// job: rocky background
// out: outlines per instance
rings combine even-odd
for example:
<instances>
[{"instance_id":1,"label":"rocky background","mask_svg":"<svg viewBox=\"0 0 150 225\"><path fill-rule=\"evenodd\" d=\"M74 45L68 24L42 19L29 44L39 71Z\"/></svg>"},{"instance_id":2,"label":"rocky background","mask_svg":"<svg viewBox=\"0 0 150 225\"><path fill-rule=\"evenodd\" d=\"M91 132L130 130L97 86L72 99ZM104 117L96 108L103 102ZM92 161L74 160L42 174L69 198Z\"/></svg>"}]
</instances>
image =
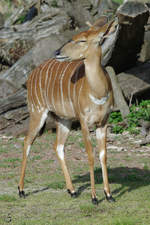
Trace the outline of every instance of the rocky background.
<instances>
[{"instance_id":1,"label":"rocky background","mask_svg":"<svg viewBox=\"0 0 150 225\"><path fill-rule=\"evenodd\" d=\"M115 16L119 18L120 28L118 36L111 58L103 62L104 67L111 66L109 72L113 80L115 75L115 80L114 89L118 91L118 81L120 88L121 103L119 109L123 112L128 112L128 107L132 102L144 99L150 99L150 21L149 14L150 0L141 1L105 0L28 0L23 1L19 0L1 0L0 3L0 134L7 134L17 136L27 131L28 113L26 102L26 93L25 84L30 71L45 60L53 56L53 52L74 35L80 31L88 29L88 23L92 24L102 15L106 15L111 19ZM47 126L54 127L53 121L49 121ZM116 105L117 107L118 98L116 98Z\"/></svg>"}]
</instances>

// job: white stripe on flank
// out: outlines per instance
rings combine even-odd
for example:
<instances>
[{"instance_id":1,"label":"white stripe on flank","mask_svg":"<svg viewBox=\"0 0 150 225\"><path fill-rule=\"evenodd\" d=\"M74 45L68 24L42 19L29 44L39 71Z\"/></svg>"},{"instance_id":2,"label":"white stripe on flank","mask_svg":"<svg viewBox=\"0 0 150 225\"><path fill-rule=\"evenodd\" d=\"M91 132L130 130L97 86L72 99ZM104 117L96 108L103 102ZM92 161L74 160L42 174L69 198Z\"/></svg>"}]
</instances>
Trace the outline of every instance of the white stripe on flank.
<instances>
[{"instance_id":1,"label":"white stripe on flank","mask_svg":"<svg viewBox=\"0 0 150 225\"><path fill-rule=\"evenodd\" d=\"M77 78L79 71L79 65L82 63L80 62L79 62L76 68L78 69L76 69L75 80L73 88L73 97L75 103L76 101L76 97L75 99L76 95L76 86Z\"/></svg>"},{"instance_id":2,"label":"white stripe on flank","mask_svg":"<svg viewBox=\"0 0 150 225\"><path fill-rule=\"evenodd\" d=\"M31 101L33 105L34 110L36 107L33 97L33 79L35 75L36 72L36 68L34 72L31 76L30 85ZM28 99L29 99L29 98L28 97ZM30 102L30 104L31 104L31 103Z\"/></svg>"},{"instance_id":3,"label":"white stripe on flank","mask_svg":"<svg viewBox=\"0 0 150 225\"><path fill-rule=\"evenodd\" d=\"M59 158L62 160L64 160L64 145L60 144L61 145L58 145L56 150Z\"/></svg>"},{"instance_id":4,"label":"white stripe on flank","mask_svg":"<svg viewBox=\"0 0 150 225\"><path fill-rule=\"evenodd\" d=\"M56 108L54 100L54 88L56 79L58 79L58 74L57 74L59 69L62 64L60 63L59 63L57 68L53 82L52 89L51 100L53 107L56 113Z\"/></svg>"},{"instance_id":5,"label":"white stripe on flank","mask_svg":"<svg viewBox=\"0 0 150 225\"><path fill-rule=\"evenodd\" d=\"M48 84L46 92L46 94L48 102L49 110L51 110L51 108L50 97L49 99L50 95L49 97L50 85L52 76L54 67L57 63L60 63L58 61L54 61L54 63L53 63L51 68L50 69L50 73L49 77Z\"/></svg>"},{"instance_id":6,"label":"white stripe on flank","mask_svg":"<svg viewBox=\"0 0 150 225\"><path fill-rule=\"evenodd\" d=\"M63 79L65 75L65 73L69 66L70 65L73 63L71 62L67 64L61 76L60 83L61 96L61 100L63 111L65 115L67 114L65 108L64 101L63 88Z\"/></svg>"},{"instance_id":7,"label":"white stripe on flank","mask_svg":"<svg viewBox=\"0 0 150 225\"><path fill-rule=\"evenodd\" d=\"M47 107L48 107L49 103L48 104L47 93L47 89L49 88L46 88L47 86L48 79L49 71L51 67L53 62L54 62L53 58L49 63L50 63L48 67L46 72L45 85L44 84L45 90L45 99ZM50 108L49 109L50 111Z\"/></svg>"},{"instance_id":8,"label":"white stripe on flank","mask_svg":"<svg viewBox=\"0 0 150 225\"><path fill-rule=\"evenodd\" d=\"M72 110L72 111L75 117L75 112L73 104L71 98L71 75L68 80L68 94L69 100ZM75 72L77 67L76 65L75 68L72 74L73 76Z\"/></svg>"},{"instance_id":9,"label":"white stripe on flank","mask_svg":"<svg viewBox=\"0 0 150 225\"><path fill-rule=\"evenodd\" d=\"M42 73L44 69L47 65L49 62L50 61L46 62L44 66L41 68L39 76L39 85L40 93L42 100L43 106L45 101L44 100L44 99L42 87Z\"/></svg>"},{"instance_id":10,"label":"white stripe on flank","mask_svg":"<svg viewBox=\"0 0 150 225\"><path fill-rule=\"evenodd\" d=\"M40 69L39 67L38 70L35 76L34 87L35 85L35 93L37 101L38 101L38 105L36 105L36 106L38 110L39 111L41 107L42 107L38 96L37 89L37 82L38 76Z\"/></svg>"},{"instance_id":11,"label":"white stripe on flank","mask_svg":"<svg viewBox=\"0 0 150 225\"><path fill-rule=\"evenodd\" d=\"M31 111L34 112L34 108L32 103L31 102L30 107Z\"/></svg>"},{"instance_id":12,"label":"white stripe on flank","mask_svg":"<svg viewBox=\"0 0 150 225\"><path fill-rule=\"evenodd\" d=\"M83 85L83 78L82 81L79 91L78 98L78 104L79 112L81 113L80 100L80 96Z\"/></svg>"}]
</instances>

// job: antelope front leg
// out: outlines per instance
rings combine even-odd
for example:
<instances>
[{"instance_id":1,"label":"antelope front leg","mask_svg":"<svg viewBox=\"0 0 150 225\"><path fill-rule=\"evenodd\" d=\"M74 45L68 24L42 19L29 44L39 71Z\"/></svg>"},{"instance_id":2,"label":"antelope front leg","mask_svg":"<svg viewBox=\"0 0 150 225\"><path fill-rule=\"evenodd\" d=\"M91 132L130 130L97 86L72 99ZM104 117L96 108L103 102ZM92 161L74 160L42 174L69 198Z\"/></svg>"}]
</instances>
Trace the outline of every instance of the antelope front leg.
<instances>
[{"instance_id":1,"label":"antelope front leg","mask_svg":"<svg viewBox=\"0 0 150 225\"><path fill-rule=\"evenodd\" d=\"M31 146L32 145L39 130L40 130L44 123L47 117L47 110L44 110L40 112L33 111L35 112L31 114L33 115L30 115L30 120L28 134L25 138L24 140L24 144L23 157L22 162L21 173L18 188L19 192L19 196L21 197L25 197L25 193L23 189L24 189L24 180L26 167L27 161L27 157L28 157Z\"/></svg>"},{"instance_id":2,"label":"antelope front leg","mask_svg":"<svg viewBox=\"0 0 150 225\"><path fill-rule=\"evenodd\" d=\"M76 197L77 195L77 194L74 190L72 183L67 167L65 160L64 151L64 145L69 133L71 124L69 121L65 120L59 120L59 122L57 122L57 132L56 141L54 145L55 150L58 158L60 162L62 168L66 183L67 190L71 197Z\"/></svg>"},{"instance_id":3,"label":"antelope front leg","mask_svg":"<svg viewBox=\"0 0 150 225\"><path fill-rule=\"evenodd\" d=\"M88 127L85 121L79 122L81 122L81 126L84 140L86 151L88 155L88 159L90 171L91 188L92 199L92 203L94 204L98 204L98 200L96 194L95 186L94 171L94 159L92 146L91 144L89 131Z\"/></svg>"},{"instance_id":4,"label":"antelope front leg","mask_svg":"<svg viewBox=\"0 0 150 225\"><path fill-rule=\"evenodd\" d=\"M102 169L102 173L104 185L104 191L106 198L109 202L111 202L115 201L111 195L110 190L108 178L107 165L107 151L106 147L107 131L107 126L105 126L101 128L97 128L96 131L96 135L98 144L99 152L99 158L101 163Z\"/></svg>"}]
</instances>

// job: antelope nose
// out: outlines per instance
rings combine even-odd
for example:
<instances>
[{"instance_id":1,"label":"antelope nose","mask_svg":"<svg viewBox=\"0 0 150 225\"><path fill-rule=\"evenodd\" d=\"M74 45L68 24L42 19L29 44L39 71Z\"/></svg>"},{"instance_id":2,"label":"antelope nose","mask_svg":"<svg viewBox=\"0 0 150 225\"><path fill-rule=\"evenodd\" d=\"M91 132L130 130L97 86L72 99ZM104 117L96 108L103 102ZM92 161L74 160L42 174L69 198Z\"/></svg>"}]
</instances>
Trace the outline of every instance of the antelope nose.
<instances>
[{"instance_id":1,"label":"antelope nose","mask_svg":"<svg viewBox=\"0 0 150 225\"><path fill-rule=\"evenodd\" d=\"M59 56L60 54L60 49L59 49L55 51L55 56Z\"/></svg>"}]
</instances>

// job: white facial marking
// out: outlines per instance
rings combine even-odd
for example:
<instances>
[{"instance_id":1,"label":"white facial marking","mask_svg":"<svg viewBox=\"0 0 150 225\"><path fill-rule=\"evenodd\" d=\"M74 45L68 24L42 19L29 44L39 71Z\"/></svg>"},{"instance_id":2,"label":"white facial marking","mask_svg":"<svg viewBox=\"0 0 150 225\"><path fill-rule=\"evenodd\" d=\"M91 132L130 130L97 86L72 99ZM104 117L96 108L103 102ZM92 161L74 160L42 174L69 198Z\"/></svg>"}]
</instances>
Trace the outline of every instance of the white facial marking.
<instances>
[{"instance_id":1,"label":"white facial marking","mask_svg":"<svg viewBox=\"0 0 150 225\"><path fill-rule=\"evenodd\" d=\"M105 134L106 133L101 132L101 130L102 129L98 128L96 130L96 135L97 139L101 139L100 140L104 138Z\"/></svg>"},{"instance_id":2,"label":"white facial marking","mask_svg":"<svg viewBox=\"0 0 150 225\"><path fill-rule=\"evenodd\" d=\"M28 156L30 151L31 145L28 145L26 153L27 158Z\"/></svg>"},{"instance_id":3,"label":"white facial marking","mask_svg":"<svg viewBox=\"0 0 150 225\"><path fill-rule=\"evenodd\" d=\"M89 94L89 96L92 102L97 105L101 105L105 104L109 97L109 93L107 96L103 97L100 99L95 98L93 95Z\"/></svg>"},{"instance_id":4,"label":"white facial marking","mask_svg":"<svg viewBox=\"0 0 150 225\"><path fill-rule=\"evenodd\" d=\"M57 150L58 155L61 160L64 160L64 145L60 144L61 145L58 145L56 150Z\"/></svg>"}]
</instances>

